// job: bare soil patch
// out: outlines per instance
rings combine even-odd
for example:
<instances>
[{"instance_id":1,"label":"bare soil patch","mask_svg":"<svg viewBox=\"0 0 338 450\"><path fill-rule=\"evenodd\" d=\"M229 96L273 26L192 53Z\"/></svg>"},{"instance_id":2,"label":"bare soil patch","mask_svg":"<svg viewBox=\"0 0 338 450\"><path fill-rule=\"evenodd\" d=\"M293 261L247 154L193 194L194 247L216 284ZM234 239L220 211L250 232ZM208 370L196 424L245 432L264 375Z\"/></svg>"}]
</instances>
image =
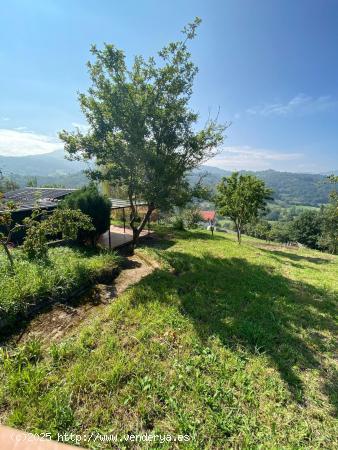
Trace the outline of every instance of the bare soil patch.
<instances>
[{"instance_id":1,"label":"bare soil patch","mask_svg":"<svg viewBox=\"0 0 338 450\"><path fill-rule=\"evenodd\" d=\"M121 272L113 282L109 284L98 284L87 294L67 304L61 303L56 303L45 309L37 316L24 325L21 332L12 337L11 342L16 344L25 342L33 338L37 338L44 344L60 341L65 335L72 333L77 326L82 322L97 314L103 308L113 301L116 297L120 295L129 287L137 283L143 278L151 273L158 266L157 262L148 260L148 258L135 254L124 259Z\"/></svg>"}]
</instances>

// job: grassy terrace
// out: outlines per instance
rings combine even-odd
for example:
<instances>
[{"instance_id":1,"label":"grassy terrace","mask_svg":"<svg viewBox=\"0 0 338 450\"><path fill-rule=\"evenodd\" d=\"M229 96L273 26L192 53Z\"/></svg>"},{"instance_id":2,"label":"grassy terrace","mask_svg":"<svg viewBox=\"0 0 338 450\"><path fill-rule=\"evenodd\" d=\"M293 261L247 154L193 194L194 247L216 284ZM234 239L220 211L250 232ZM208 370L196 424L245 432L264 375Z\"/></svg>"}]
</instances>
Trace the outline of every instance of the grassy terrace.
<instances>
[{"instance_id":1,"label":"grassy terrace","mask_svg":"<svg viewBox=\"0 0 338 450\"><path fill-rule=\"evenodd\" d=\"M66 297L75 289L92 283L103 270L117 266L117 257L111 253L100 253L89 250L64 247L50 249L48 260L33 263L25 258L20 250L14 251L15 265L15 276L10 275L8 263L2 251L0 253L0 320L6 318L15 316L26 311L29 305L36 305L50 299L60 299Z\"/></svg>"},{"instance_id":2,"label":"grassy terrace","mask_svg":"<svg viewBox=\"0 0 338 450\"><path fill-rule=\"evenodd\" d=\"M135 433L188 434L192 440L179 444L143 444L142 448L183 448L198 449L231 448L298 449L335 448L338 425L334 417L337 408L336 367L334 362L335 340L337 331L335 317L338 286L338 260L329 255L307 250L291 250L246 238L240 248L231 235L216 234L213 241L207 232L176 233L163 240L160 247L140 250L145 256L160 259L162 266L120 297L112 304L79 328L77 333L60 343L43 349L36 340L2 353L0 383L0 414L4 423L33 432L50 432L55 439L58 433L116 433L121 436L128 432ZM136 448L135 444L82 442L84 446L96 448Z\"/></svg>"}]
</instances>

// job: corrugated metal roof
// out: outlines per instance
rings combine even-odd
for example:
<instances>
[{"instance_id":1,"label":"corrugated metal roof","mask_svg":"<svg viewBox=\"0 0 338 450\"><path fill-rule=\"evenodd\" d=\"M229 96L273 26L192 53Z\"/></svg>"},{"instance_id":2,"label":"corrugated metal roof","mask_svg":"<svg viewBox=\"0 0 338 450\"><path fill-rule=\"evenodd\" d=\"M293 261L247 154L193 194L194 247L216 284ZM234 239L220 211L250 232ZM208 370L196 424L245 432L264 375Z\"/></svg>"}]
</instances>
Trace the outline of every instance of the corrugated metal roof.
<instances>
[{"instance_id":1,"label":"corrugated metal roof","mask_svg":"<svg viewBox=\"0 0 338 450\"><path fill-rule=\"evenodd\" d=\"M113 209L130 208L130 204L129 200L125 200L114 198L110 198L112 206L112 210ZM143 206L147 204L146 202L142 201L139 201L135 202L136 207L137 206Z\"/></svg>"},{"instance_id":2,"label":"corrugated metal roof","mask_svg":"<svg viewBox=\"0 0 338 450\"><path fill-rule=\"evenodd\" d=\"M5 193L3 199L4 202L12 201L16 204L17 210L22 210L33 209L39 207L53 207L57 205L58 201L65 197L67 195L75 191L77 189L51 188L43 188L28 187L19 189Z\"/></svg>"},{"instance_id":3,"label":"corrugated metal roof","mask_svg":"<svg viewBox=\"0 0 338 450\"><path fill-rule=\"evenodd\" d=\"M76 189L56 188L46 188L24 187L26 188L19 189L5 193L3 199L4 202L12 201L16 204L17 210L28 210L38 208L46 208L55 207L59 201L67 195L77 190ZM130 206L129 200L125 200L116 198L110 198L112 209L116 209L129 208ZM146 202L142 201L135 202L135 206L142 206L146 205Z\"/></svg>"}]
</instances>

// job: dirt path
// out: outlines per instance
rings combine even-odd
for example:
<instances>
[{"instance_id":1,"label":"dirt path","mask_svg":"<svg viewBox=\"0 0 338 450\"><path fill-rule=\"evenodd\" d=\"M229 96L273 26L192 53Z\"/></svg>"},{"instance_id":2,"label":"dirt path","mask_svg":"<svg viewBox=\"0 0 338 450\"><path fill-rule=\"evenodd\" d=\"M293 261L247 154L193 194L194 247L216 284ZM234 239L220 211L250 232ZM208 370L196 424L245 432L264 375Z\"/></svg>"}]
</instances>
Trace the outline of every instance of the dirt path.
<instances>
[{"instance_id":1,"label":"dirt path","mask_svg":"<svg viewBox=\"0 0 338 450\"><path fill-rule=\"evenodd\" d=\"M159 267L158 263L136 254L135 256L126 257L122 264L121 271L112 284L107 285L99 284L94 287L90 293L70 304L66 304L56 303L46 310L30 321L24 329L10 340L14 344L23 343L34 337L39 339L44 344L60 341L66 335L71 333L80 323L97 314L99 310L105 307L126 290L128 287L137 283L143 278L151 273L155 268Z\"/></svg>"}]
</instances>

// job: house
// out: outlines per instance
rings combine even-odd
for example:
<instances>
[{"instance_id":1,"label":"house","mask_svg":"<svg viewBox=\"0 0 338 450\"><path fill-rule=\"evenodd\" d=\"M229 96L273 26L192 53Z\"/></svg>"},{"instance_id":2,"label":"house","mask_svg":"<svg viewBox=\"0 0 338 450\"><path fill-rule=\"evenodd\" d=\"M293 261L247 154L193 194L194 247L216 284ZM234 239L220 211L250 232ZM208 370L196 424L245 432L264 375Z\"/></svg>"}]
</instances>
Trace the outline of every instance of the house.
<instances>
[{"instance_id":1,"label":"house","mask_svg":"<svg viewBox=\"0 0 338 450\"><path fill-rule=\"evenodd\" d=\"M202 210L201 209L200 214L204 222L209 222L211 221L215 222L216 211L208 211Z\"/></svg>"}]
</instances>

